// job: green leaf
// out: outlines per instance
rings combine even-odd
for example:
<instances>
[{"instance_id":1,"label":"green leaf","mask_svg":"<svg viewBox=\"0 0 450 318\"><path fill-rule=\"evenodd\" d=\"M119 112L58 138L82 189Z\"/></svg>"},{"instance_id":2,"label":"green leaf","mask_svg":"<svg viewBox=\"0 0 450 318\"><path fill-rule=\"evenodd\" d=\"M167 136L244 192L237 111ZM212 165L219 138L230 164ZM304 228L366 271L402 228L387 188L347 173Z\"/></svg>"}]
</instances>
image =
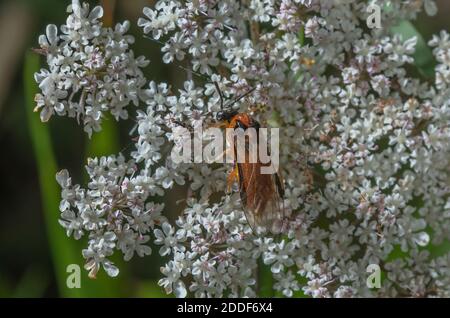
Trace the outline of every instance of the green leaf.
<instances>
[{"instance_id":1,"label":"green leaf","mask_svg":"<svg viewBox=\"0 0 450 318\"><path fill-rule=\"evenodd\" d=\"M414 55L415 65L418 69L421 74L426 77L433 77L435 73L434 70L435 62L434 57L431 50L428 46L423 37L417 30L411 22L404 20L398 25L392 28L391 31L393 34L397 34L401 35L404 41L405 41L413 37L417 38L416 50Z\"/></svg>"},{"instance_id":2,"label":"green leaf","mask_svg":"<svg viewBox=\"0 0 450 318\"><path fill-rule=\"evenodd\" d=\"M64 231L58 223L60 212L59 213L60 190L56 182L55 178L57 171L57 166L53 150L48 126L41 123L38 113L33 112L35 105L34 98L38 90L37 84L34 80L34 73L40 70L40 66L39 55L30 52L25 56L24 78L24 83L26 103L26 113L30 136L34 150L39 178L40 188L48 240L50 246L54 269L60 293L63 297L73 297L82 296L81 289L68 289L66 285L66 277L67 279L66 267L70 264L78 264L80 259L77 255L78 251L74 243L67 238Z\"/></svg>"},{"instance_id":3,"label":"green leaf","mask_svg":"<svg viewBox=\"0 0 450 318\"><path fill-rule=\"evenodd\" d=\"M433 258L442 256L448 254L450 251L450 241L446 240L444 242L439 245L434 245L430 244L427 249L431 254L432 259Z\"/></svg>"}]
</instances>

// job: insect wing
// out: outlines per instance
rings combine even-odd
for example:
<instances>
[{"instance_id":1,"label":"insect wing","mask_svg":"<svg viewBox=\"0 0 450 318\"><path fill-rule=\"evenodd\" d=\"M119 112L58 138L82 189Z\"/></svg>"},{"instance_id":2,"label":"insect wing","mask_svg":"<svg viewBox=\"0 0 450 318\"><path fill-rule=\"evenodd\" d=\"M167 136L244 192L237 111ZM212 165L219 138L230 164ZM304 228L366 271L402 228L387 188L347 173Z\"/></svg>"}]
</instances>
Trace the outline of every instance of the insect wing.
<instances>
[{"instance_id":1,"label":"insect wing","mask_svg":"<svg viewBox=\"0 0 450 318\"><path fill-rule=\"evenodd\" d=\"M277 235L280 231L285 215L283 200L284 191L281 179L278 173L270 174L262 174L260 169L264 166L260 163L237 163L239 186L242 203L248 223L255 233L269 231Z\"/></svg>"}]
</instances>

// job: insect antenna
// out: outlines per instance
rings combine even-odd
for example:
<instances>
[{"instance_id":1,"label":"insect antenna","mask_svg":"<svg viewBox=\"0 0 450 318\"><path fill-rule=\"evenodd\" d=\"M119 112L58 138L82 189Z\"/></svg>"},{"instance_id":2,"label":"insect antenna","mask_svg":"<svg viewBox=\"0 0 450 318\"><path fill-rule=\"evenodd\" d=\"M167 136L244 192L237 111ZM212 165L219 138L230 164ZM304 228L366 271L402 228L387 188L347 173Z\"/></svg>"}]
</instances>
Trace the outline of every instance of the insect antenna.
<instances>
[{"instance_id":1,"label":"insect antenna","mask_svg":"<svg viewBox=\"0 0 450 318\"><path fill-rule=\"evenodd\" d=\"M239 96L226 105L225 104L225 100L222 92L217 82L215 81L213 82L212 82L215 86L220 98L221 109L223 110L227 108L229 108L253 92L256 88L252 88L245 93L240 96ZM201 78L206 79L207 83L211 83L210 78L202 74L187 68L183 66L176 63L174 63L174 65L181 69L182 69L191 74L193 74ZM166 43L153 38L147 35L144 35L144 38L148 39L154 42L164 46Z\"/></svg>"},{"instance_id":2,"label":"insect antenna","mask_svg":"<svg viewBox=\"0 0 450 318\"><path fill-rule=\"evenodd\" d=\"M226 105L224 105L224 97L222 92L217 82L215 80L214 84L218 93L220 97L220 99L221 109L223 110L230 107L244 98L253 92L256 88L252 88L243 94L239 96Z\"/></svg>"},{"instance_id":3,"label":"insect antenna","mask_svg":"<svg viewBox=\"0 0 450 318\"><path fill-rule=\"evenodd\" d=\"M177 63L174 63L172 64L179 68L186 71L189 74L193 74L199 77L207 80L207 82L211 83L209 78L206 76L202 74L191 69L185 67ZM144 38L148 39L163 46L167 43L158 40L146 35L144 35Z\"/></svg>"},{"instance_id":4,"label":"insect antenna","mask_svg":"<svg viewBox=\"0 0 450 318\"><path fill-rule=\"evenodd\" d=\"M167 43L158 40L146 35L143 36L143 37L148 39L152 41L161 45L165 45Z\"/></svg>"},{"instance_id":5,"label":"insect antenna","mask_svg":"<svg viewBox=\"0 0 450 318\"><path fill-rule=\"evenodd\" d=\"M228 29L230 31L237 31L237 28L230 26L226 24L223 24L224 28ZM208 15L208 14L203 11L199 10L200 13L206 17L211 18L212 18L212 17Z\"/></svg>"},{"instance_id":6,"label":"insect antenna","mask_svg":"<svg viewBox=\"0 0 450 318\"><path fill-rule=\"evenodd\" d=\"M185 70L189 74L193 74L201 78L206 79L208 83L211 83L209 78L206 76L191 69L190 69L178 64L173 64L176 66L181 69Z\"/></svg>"},{"instance_id":7,"label":"insect antenna","mask_svg":"<svg viewBox=\"0 0 450 318\"><path fill-rule=\"evenodd\" d=\"M221 108L223 111L224 107L224 100L222 92L220 89L220 88L217 82L215 81L214 80L214 84L219 95L220 99Z\"/></svg>"},{"instance_id":8,"label":"insect antenna","mask_svg":"<svg viewBox=\"0 0 450 318\"><path fill-rule=\"evenodd\" d=\"M245 93L240 96L239 96L224 107L228 108L230 107L241 100L253 92L256 88L254 87L250 89Z\"/></svg>"}]
</instances>

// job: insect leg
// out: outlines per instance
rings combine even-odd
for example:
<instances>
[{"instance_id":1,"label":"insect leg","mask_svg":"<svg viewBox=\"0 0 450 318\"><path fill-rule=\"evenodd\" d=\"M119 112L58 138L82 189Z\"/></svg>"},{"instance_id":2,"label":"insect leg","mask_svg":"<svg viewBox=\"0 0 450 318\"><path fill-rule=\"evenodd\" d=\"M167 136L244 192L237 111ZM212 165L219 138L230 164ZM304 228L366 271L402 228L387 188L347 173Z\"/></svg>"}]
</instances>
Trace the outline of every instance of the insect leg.
<instances>
[{"instance_id":1,"label":"insect leg","mask_svg":"<svg viewBox=\"0 0 450 318\"><path fill-rule=\"evenodd\" d=\"M230 173L227 178L227 192L230 193L231 193L233 183L239 180L239 175L237 167L234 167L232 171Z\"/></svg>"}]
</instances>

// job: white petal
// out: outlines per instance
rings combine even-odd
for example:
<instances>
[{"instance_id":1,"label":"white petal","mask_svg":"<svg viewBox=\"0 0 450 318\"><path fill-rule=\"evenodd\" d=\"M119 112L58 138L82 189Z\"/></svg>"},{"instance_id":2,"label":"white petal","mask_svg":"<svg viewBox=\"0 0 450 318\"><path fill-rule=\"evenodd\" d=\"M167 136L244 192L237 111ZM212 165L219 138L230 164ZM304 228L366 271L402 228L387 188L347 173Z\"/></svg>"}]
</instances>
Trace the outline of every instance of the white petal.
<instances>
[{"instance_id":1,"label":"white petal","mask_svg":"<svg viewBox=\"0 0 450 318\"><path fill-rule=\"evenodd\" d=\"M181 281L179 281L174 284L174 293L177 298L185 298L187 295L187 291L183 282Z\"/></svg>"},{"instance_id":2,"label":"white petal","mask_svg":"<svg viewBox=\"0 0 450 318\"><path fill-rule=\"evenodd\" d=\"M49 24L46 29L46 33L48 40L50 44L57 44L58 38L58 34L57 36L58 31L57 26L53 24Z\"/></svg>"},{"instance_id":3,"label":"white petal","mask_svg":"<svg viewBox=\"0 0 450 318\"><path fill-rule=\"evenodd\" d=\"M428 0L426 1L425 2L425 9L426 13L430 16L433 16L437 14L438 10L438 9L434 1Z\"/></svg>"},{"instance_id":4,"label":"white petal","mask_svg":"<svg viewBox=\"0 0 450 318\"><path fill-rule=\"evenodd\" d=\"M170 254L171 251L169 247L165 246L164 246L160 248L159 254L162 256L164 256Z\"/></svg>"},{"instance_id":5,"label":"white petal","mask_svg":"<svg viewBox=\"0 0 450 318\"><path fill-rule=\"evenodd\" d=\"M88 19L92 21L93 20L101 18L103 15L103 8L100 6L96 6L89 15Z\"/></svg>"},{"instance_id":6,"label":"white petal","mask_svg":"<svg viewBox=\"0 0 450 318\"><path fill-rule=\"evenodd\" d=\"M173 183L173 180L172 180L168 178L167 178L163 180L162 185L165 188L163 189L168 189L172 187Z\"/></svg>"},{"instance_id":7,"label":"white petal","mask_svg":"<svg viewBox=\"0 0 450 318\"><path fill-rule=\"evenodd\" d=\"M76 14L78 17L80 14L81 6L79 0L72 0L72 4L68 6L67 11L68 12L72 12Z\"/></svg>"},{"instance_id":8,"label":"white petal","mask_svg":"<svg viewBox=\"0 0 450 318\"><path fill-rule=\"evenodd\" d=\"M172 228L170 224L166 222L162 225L162 227L163 231L166 236L169 235L170 235Z\"/></svg>"},{"instance_id":9,"label":"white petal","mask_svg":"<svg viewBox=\"0 0 450 318\"><path fill-rule=\"evenodd\" d=\"M139 249L136 250L137 254L141 257L144 257L146 255L150 255L152 253L152 249L149 246L145 245L141 245Z\"/></svg>"},{"instance_id":10,"label":"white petal","mask_svg":"<svg viewBox=\"0 0 450 318\"><path fill-rule=\"evenodd\" d=\"M429 235L425 232L420 232L415 236L414 240L418 245L424 247L422 246L427 246L430 240L430 239Z\"/></svg>"},{"instance_id":11,"label":"white petal","mask_svg":"<svg viewBox=\"0 0 450 318\"><path fill-rule=\"evenodd\" d=\"M159 229L155 229L154 231L154 235L156 238L156 239L160 240L164 240L164 236L163 232Z\"/></svg>"},{"instance_id":12,"label":"white petal","mask_svg":"<svg viewBox=\"0 0 450 318\"><path fill-rule=\"evenodd\" d=\"M271 268L272 273L276 273L274 274L280 273L282 269L282 265L280 263L276 263L272 265Z\"/></svg>"},{"instance_id":13,"label":"white petal","mask_svg":"<svg viewBox=\"0 0 450 318\"><path fill-rule=\"evenodd\" d=\"M112 263L108 261L109 262L104 262L103 265L104 269L109 276L112 277L116 277L119 273L119 269Z\"/></svg>"},{"instance_id":14,"label":"white petal","mask_svg":"<svg viewBox=\"0 0 450 318\"><path fill-rule=\"evenodd\" d=\"M47 37L44 35L40 35L38 39L38 42L42 49L43 48L47 48L49 45ZM36 79L36 74L35 77Z\"/></svg>"},{"instance_id":15,"label":"white petal","mask_svg":"<svg viewBox=\"0 0 450 318\"><path fill-rule=\"evenodd\" d=\"M48 122L48 121L51 117L53 114L53 109L50 107L44 107L41 112L40 114L40 118L42 122Z\"/></svg>"},{"instance_id":16,"label":"white petal","mask_svg":"<svg viewBox=\"0 0 450 318\"><path fill-rule=\"evenodd\" d=\"M126 253L124 255L124 260L127 261L131 260L131 258L132 258L134 254L132 249L128 249Z\"/></svg>"},{"instance_id":17,"label":"white petal","mask_svg":"<svg viewBox=\"0 0 450 318\"><path fill-rule=\"evenodd\" d=\"M63 170L62 170L56 174L56 179L59 185L64 188L68 187L69 183L70 185L70 180L68 171L65 169Z\"/></svg>"}]
</instances>

